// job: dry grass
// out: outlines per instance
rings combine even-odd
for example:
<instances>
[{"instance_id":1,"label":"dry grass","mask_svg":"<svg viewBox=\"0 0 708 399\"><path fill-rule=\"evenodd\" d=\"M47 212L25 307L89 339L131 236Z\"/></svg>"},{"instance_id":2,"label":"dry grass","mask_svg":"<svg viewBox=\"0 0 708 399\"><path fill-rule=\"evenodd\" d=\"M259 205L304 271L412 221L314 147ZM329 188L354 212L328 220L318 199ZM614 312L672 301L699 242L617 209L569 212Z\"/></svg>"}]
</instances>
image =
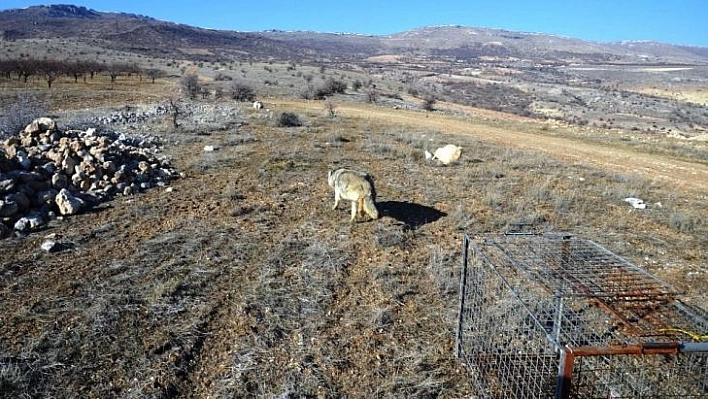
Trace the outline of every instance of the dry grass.
<instances>
[{"instance_id":1,"label":"dry grass","mask_svg":"<svg viewBox=\"0 0 708 399\"><path fill-rule=\"evenodd\" d=\"M188 177L175 182L171 193L158 189L131 197L119 197L106 208L52 225L46 233L57 233L71 249L50 255L38 249L44 233L0 241L0 382L4 397L410 397L468 397L473 395L471 377L453 354L461 232L503 232L512 221L533 222L542 231L568 231L594 240L689 293L696 303L705 304L708 216L702 195L624 168L573 159L558 150L541 151L518 143L503 145L496 139L534 133L539 141L567 136L579 145L594 141L568 133L544 130L540 124L492 118L467 120L454 116L392 110L338 100L336 116L327 115L324 104L279 99L270 103L270 113L256 111L243 104L220 103L245 124L224 129L200 122L200 114L184 119L181 129L155 128L166 140L165 152ZM382 219L350 225L346 209L331 210L332 194L326 183L326 171L336 164L365 169L375 177ZM122 87L111 93L59 91L52 96L75 99L71 105L81 107L89 97L105 105L159 98L159 90L143 84ZM421 153L451 141L464 147L462 160L446 167L427 162ZM304 126L279 128L274 116L283 112L295 113ZM633 210L622 198L637 195L651 204L648 210ZM643 147L625 147L643 156L653 156ZM218 151L203 152L204 145L215 145ZM467 134L462 125L485 135ZM685 158L700 165L701 160L689 154ZM204 111L216 104L202 103Z\"/></svg>"}]
</instances>

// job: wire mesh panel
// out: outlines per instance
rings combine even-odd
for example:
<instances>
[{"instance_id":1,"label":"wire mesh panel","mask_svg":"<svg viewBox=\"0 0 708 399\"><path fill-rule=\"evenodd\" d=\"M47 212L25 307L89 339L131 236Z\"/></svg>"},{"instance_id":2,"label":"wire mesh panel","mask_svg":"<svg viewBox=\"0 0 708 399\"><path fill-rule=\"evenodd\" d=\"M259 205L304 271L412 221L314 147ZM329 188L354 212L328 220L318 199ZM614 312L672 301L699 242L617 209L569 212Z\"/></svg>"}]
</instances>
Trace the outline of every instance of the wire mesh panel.
<instances>
[{"instance_id":1,"label":"wire mesh panel","mask_svg":"<svg viewBox=\"0 0 708 399\"><path fill-rule=\"evenodd\" d=\"M708 396L708 367L706 354L681 353L673 355L610 355L580 357L575 361L572 385L572 398L578 398L679 398L704 398Z\"/></svg>"},{"instance_id":2,"label":"wire mesh panel","mask_svg":"<svg viewBox=\"0 0 708 399\"><path fill-rule=\"evenodd\" d=\"M609 398L708 397L708 342L700 342L708 328L708 318L703 310L690 307L678 299L679 295L672 287L593 242L561 234L507 234L479 236L473 241L467 234L464 240L457 347L458 355L472 368L480 397L503 398Z\"/></svg>"}]
</instances>

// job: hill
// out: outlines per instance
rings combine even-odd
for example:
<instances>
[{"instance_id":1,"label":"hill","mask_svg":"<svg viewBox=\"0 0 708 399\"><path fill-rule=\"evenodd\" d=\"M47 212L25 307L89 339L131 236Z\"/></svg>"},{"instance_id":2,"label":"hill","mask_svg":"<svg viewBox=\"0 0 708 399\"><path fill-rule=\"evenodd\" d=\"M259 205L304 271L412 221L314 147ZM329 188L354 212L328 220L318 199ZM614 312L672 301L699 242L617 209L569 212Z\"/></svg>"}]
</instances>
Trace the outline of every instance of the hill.
<instances>
[{"instance_id":1,"label":"hill","mask_svg":"<svg viewBox=\"0 0 708 399\"><path fill-rule=\"evenodd\" d=\"M267 58L276 55L284 58L295 57L299 50L298 46L286 46L279 42L270 40L261 35L251 33L209 30L170 22L161 21L148 17L134 14L98 12L87 8L69 5L51 5L9 10L0 12L0 23L3 39L10 41L26 39L54 39L59 38L76 40L82 42L100 42L109 49L132 52L152 56L216 59L224 56L247 59L251 57ZM194 52L195 49L208 51Z\"/></svg>"},{"instance_id":2,"label":"hill","mask_svg":"<svg viewBox=\"0 0 708 399\"><path fill-rule=\"evenodd\" d=\"M344 61L362 60L368 57L385 54L437 57L456 60L473 61L486 58L543 63L570 63L574 62L595 63L675 63L708 64L708 49L651 42L599 43L539 33L526 33L503 30L456 26L425 27L388 36L374 36L312 32L292 32L280 31L246 32L211 30L163 21L135 14L98 12L84 7L69 5L50 5L0 11L0 23L4 40L51 38L71 38L79 40L102 40L112 49L133 51L145 54L149 51L160 50L165 57L186 56L208 60L228 60L253 58L287 60L326 59Z\"/></svg>"}]
</instances>

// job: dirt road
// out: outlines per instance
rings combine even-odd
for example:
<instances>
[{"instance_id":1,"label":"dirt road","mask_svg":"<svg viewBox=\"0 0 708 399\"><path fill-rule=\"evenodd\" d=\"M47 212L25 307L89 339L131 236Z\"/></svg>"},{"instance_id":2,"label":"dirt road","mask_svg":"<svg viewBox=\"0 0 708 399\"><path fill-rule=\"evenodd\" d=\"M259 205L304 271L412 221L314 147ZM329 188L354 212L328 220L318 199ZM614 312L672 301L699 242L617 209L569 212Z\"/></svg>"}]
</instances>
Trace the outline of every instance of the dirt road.
<instances>
[{"instance_id":1,"label":"dirt road","mask_svg":"<svg viewBox=\"0 0 708 399\"><path fill-rule=\"evenodd\" d=\"M464 119L460 117L439 113L428 113L360 104L338 104L336 110L339 115L374 120L378 123L386 123L394 125L407 125L437 130L452 135L458 134L471 136L478 140L506 147L545 153L550 157L569 164L582 164L613 172L625 174L638 174L645 178L657 180L679 191L690 191L702 195L708 192L708 165L694 162L689 162L663 155L627 148L619 148L566 136L543 135L524 131L496 127L485 121L472 118ZM275 106L311 111L320 111L324 108L320 102L280 101ZM540 123L535 120L513 117L515 122ZM458 111L462 110L474 115L478 110L456 106ZM503 114L504 118L508 119L509 115Z\"/></svg>"}]
</instances>

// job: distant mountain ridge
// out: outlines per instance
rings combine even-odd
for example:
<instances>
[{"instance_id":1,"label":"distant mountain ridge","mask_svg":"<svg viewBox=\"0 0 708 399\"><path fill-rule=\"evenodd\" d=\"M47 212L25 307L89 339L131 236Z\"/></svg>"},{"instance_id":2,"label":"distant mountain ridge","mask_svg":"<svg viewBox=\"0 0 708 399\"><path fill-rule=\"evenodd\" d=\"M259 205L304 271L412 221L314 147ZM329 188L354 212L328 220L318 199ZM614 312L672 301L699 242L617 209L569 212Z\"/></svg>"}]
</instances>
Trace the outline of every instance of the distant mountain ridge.
<instances>
[{"instance_id":1,"label":"distant mountain ridge","mask_svg":"<svg viewBox=\"0 0 708 399\"><path fill-rule=\"evenodd\" d=\"M564 53L570 53L586 55L597 55L601 58L612 58L627 61L694 62L705 63L708 59L708 48L693 47L652 42L640 42L630 41L605 43L588 41L569 37L540 33L530 33L488 28L479 28L459 26L435 26L433 27L424 27L392 35L390 40L409 46L416 42L420 46L440 50L463 49L473 46L502 47L508 54L523 57L534 57Z\"/></svg>"},{"instance_id":2,"label":"distant mountain ridge","mask_svg":"<svg viewBox=\"0 0 708 399\"><path fill-rule=\"evenodd\" d=\"M255 57L269 57L273 54L279 54L285 57L294 56L293 51L297 52L298 48L289 48L277 42L273 42L259 34L230 31L218 31L158 20L146 16L124 13L100 12L83 7L70 5L50 5L0 11L0 39L7 40L68 38L79 40L101 40L106 47L119 50L148 53L153 56L175 57L180 56L190 57L189 48L202 48L215 51L203 58L216 58L223 57L234 51L250 54Z\"/></svg>"},{"instance_id":3,"label":"distant mountain ridge","mask_svg":"<svg viewBox=\"0 0 708 399\"><path fill-rule=\"evenodd\" d=\"M621 63L708 64L708 48L649 42L628 41L613 43L602 43L540 33L517 32L500 29L466 27L457 25L424 27L391 35L381 36L300 31L292 32L275 30L258 32L248 32L205 29L156 19L136 14L100 12L80 6L62 4L0 11L0 37L4 40L71 38L78 40L100 40L113 49L140 52L149 52L168 57L189 57L210 60L242 58L248 59L257 58L289 60L294 61L312 59L353 62L384 54L443 58L447 60L514 62L519 61L546 63Z\"/></svg>"}]
</instances>

